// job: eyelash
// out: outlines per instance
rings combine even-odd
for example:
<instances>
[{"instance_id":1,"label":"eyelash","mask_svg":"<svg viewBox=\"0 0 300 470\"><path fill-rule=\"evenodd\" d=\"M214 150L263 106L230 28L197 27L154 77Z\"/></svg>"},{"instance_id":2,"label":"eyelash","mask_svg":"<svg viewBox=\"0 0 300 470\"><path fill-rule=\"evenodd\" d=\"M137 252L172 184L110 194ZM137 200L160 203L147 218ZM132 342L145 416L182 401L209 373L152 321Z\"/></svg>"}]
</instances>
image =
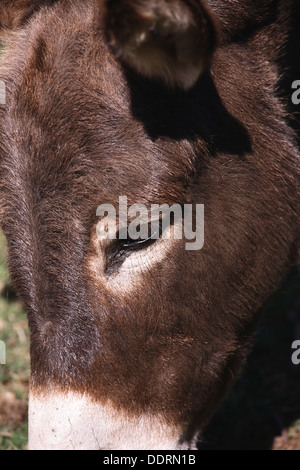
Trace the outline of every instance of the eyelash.
<instances>
[{"instance_id":1,"label":"eyelash","mask_svg":"<svg viewBox=\"0 0 300 470\"><path fill-rule=\"evenodd\" d=\"M106 255L106 273L109 274L114 272L122 263L129 254L133 252L141 251L147 248L156 242L162 235L162 221L160 221L158 231L152 234L146 239L142 239L135 240L128 238L125 240L121 240L118 238L119 234L118 232L117 239L113 241L111 245L108 247ZM149 233L151 233L151 227L149 223Z\"/></svg>"},{"instance_id":2,"label":"eyelash","mask_svg":"<svg viewBox=\"0 0 300 470\"><path fill-rule=\"evenodd\" d=\"M140 239L136 240L129 238L128 239L123 241L119 240L122 242L124 248L143 249L153 243L161 237L162 233L162 224L160 220L159 227L159 228L155 233L151 234L148 238L144 239ZM151 232L151 228L149 225L148 231Z\"/></svg>"}]
</instances>

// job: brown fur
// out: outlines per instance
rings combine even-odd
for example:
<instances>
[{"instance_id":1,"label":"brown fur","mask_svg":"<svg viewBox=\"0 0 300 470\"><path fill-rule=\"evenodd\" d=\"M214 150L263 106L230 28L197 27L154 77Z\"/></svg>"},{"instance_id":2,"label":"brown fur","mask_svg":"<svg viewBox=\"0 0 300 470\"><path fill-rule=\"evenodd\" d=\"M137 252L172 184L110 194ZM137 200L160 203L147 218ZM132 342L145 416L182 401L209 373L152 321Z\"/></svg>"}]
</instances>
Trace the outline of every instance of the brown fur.
<instances>
[{"instance_id":1,"label":"brown fur","mask_svg":"<svg viewBox=\"0 0 300 470\"><path fill-rule=\"evenodd\" d=\"M1 22L6 28L25 25L10 35L0 72L0 79L7 84L7 105L0 107L0 190L2 227L7 237L10 272L18 293L26 305L31 333L31 380L33 388L46 390L52 386L88 393L98 401L110 401L134 414L147 411L162 414L171 422L181 424L185 440L196 430L200 432L241 368L256 323L258 310L277 287L294 262L299 238L299 155L296 132L300 129L287 104L289 87L298 67L288 47L297 1L207 2L176 2L181 8L195 7L190 13L198 26L197 8L212 16L209 21L219 42L214 54L215 43L209 42L203 61L210 66L190 91L170 89L138 68L139 54L127 65L116 58L123 53L117 40L113 53L106 39L112 29L116 32L129 11L137 11L134 20L138 29L144 4L150 5L157 2L120 1L116 10L109 11L114 2L74 0L0 3ZM107 289L109 274L91 271L90 266L101 254L94 240L97 206L103 203L117 204L120 195L127 195L130 203L205 203L205 247L199 252L185 252L183 241L176 244L169 257L145 274L129 293Z\"/></svg>"}]
</instances>

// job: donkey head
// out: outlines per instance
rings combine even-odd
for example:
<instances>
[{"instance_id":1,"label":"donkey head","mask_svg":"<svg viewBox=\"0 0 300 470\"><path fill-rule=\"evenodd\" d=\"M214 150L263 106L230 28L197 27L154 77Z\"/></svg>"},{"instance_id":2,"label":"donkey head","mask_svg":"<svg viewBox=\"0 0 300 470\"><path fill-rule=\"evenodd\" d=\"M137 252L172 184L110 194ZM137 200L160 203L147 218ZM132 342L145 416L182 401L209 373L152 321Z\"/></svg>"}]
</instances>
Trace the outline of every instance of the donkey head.
<instances>
[{"instance_id":1,"label":"donkey head","mask_svg":"<svg viewBox=\"0 0 300 470\"><path fill-rule=\"evenodd\" d=\"M196 439L240 368L256 321L257 310L273 291L292 262L295 251L299 210L297 153L292 132L286 123L284 109L270 85L277 77L277 71L254 42L252 48L233 38L240 37L251 18L253 30L263 20L246 9L247 21L236 17L231 2L183 0L20 0L0 3L0 30L6 45L0 68L0 78L6 87L6 104L0 107L0 194L1 224L8 241L8 259L12 279L27 310L31 335L30 448L147 449L193 448ZM205 244L202 250L186 250L186 240L175 236L180 223L174 217L169 228L170 237L119 238L120 221L117 216L114 239L99 239L98 205L109 204L118 212L121 195L131 204L205 205Z\"/></svg>"}]
</instances>

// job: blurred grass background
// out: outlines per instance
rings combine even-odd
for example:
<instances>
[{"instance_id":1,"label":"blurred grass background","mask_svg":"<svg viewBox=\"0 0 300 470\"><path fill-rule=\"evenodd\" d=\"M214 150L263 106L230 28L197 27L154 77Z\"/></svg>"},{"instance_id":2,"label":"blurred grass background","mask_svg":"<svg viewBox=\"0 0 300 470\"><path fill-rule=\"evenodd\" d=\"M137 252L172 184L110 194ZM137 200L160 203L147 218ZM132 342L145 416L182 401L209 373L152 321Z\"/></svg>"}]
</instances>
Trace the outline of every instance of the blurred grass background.
<instances>
[{"instance_id":1,"label":"blurred grass background","mask_svg":"<svg viewBox=\"0 0 300 470\"><path fill-rule=\"evenodd\" d=\"M26 316L21 304L15 296L14 292L10 285L6 265L6 247L5 238L0 231L0 340L4 341L6 345L6 365L0 365L0 450L10 450L25 449L27 444L27 407L29 375L29 337Z\"/></svg>"}]
</instances>

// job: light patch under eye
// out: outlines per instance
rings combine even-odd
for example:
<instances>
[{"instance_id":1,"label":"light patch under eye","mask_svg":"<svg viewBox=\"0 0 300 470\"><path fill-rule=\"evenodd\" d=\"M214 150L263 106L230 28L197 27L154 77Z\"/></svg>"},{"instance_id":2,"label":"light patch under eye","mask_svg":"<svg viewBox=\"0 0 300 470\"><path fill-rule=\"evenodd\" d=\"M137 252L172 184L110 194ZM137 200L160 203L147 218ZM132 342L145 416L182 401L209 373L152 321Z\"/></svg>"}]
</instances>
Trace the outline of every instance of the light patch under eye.
<instances>
[{"instance_id":1,"label":"light patch under eye","mask_svg":"<svg viewBox=\"0 0 300 470\"><path fill-rule=\"evenodd\" d=\"M105 239L99 240L96 235L93 238L93 244L96 249L96 253L89 264L95 277L108 288L121 291L127 291L137 286L144 273L154 268L157 263L161 262L165 259L175 243L182 238L182 220L178 220L173 224L165 228L161 238L153 240L148 246L143 247L141 242L141 249L131 249L127 250L125 245L123 254L122 251L122 245L126 244L126 240L117 240L117 233L115 239ZM114 246L119 243L120 245L120 260L118 261ZM105 229L113 230L109 226ZM97 225L103 223L100 220Z\"/></svg>"}]
</instances>

